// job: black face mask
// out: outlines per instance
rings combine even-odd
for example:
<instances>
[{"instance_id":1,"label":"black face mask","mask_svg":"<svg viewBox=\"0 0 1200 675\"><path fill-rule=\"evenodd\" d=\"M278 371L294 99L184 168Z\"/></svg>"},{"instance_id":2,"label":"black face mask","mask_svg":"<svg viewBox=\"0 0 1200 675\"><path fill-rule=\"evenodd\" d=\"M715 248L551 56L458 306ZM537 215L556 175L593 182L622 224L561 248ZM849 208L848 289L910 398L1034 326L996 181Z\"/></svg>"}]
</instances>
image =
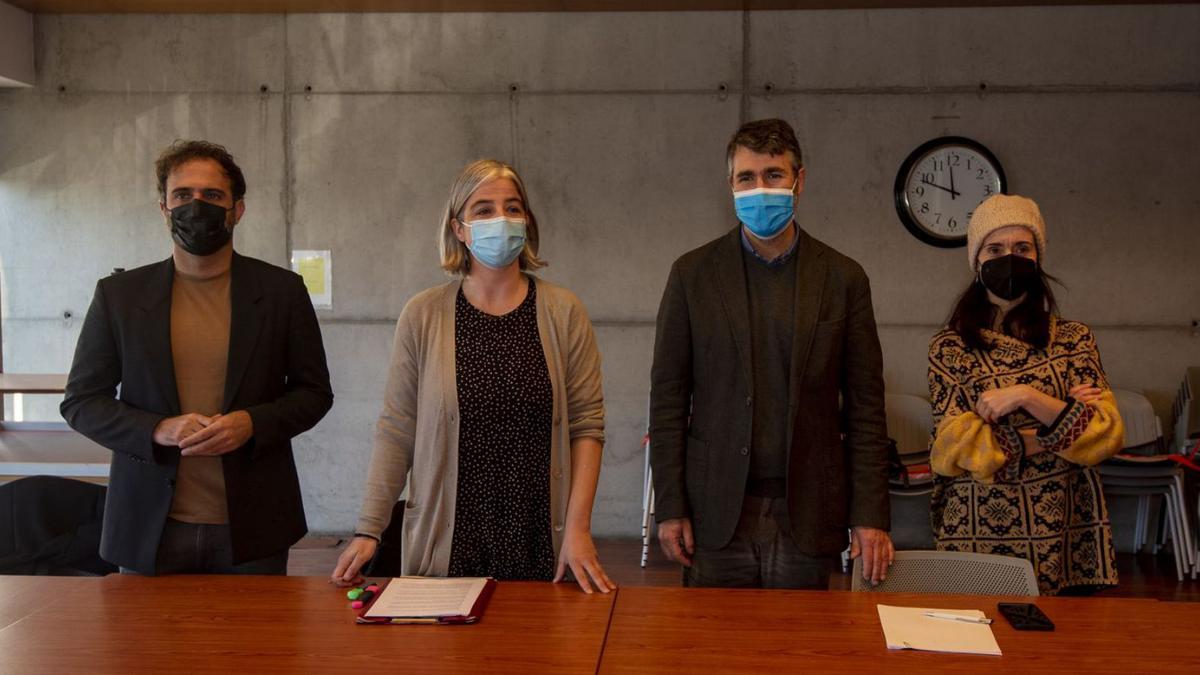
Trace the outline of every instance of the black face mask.
<instances>
[{"instance_id":1,"label":"black face mask","mask_svg":"<svg viewBox=\"0 0 1200 675\"><path fill-rule=\"evenodd\" d=\"M997 296L1007 301L1015 300L1031 290L1039 279L1038 262L1021 256L1011 254L986 261L980 266L980 280L987 289Z\"/></svg>"},{"instance_id":2,"label":"black face mask","mask_svg":"<svg viewBox=\"0 0 1200 675\"><path fill-rule=\"evenodd\" d=\"M187 252L199 256L208 256L219 250L229 242L233 232L225 226L228 210L224 207L200 200L193 200L185 204L176 207L170 211L171 230L174 241Z\"/></svg>"}]
</instances>

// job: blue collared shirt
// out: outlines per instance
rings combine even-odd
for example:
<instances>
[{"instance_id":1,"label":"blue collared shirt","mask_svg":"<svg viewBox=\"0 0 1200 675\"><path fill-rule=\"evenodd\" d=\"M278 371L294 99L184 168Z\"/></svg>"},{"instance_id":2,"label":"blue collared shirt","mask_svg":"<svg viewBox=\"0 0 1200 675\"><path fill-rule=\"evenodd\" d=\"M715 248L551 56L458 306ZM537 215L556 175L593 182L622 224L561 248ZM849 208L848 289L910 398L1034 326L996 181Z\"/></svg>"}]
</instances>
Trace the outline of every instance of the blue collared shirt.
<instances>
[{"instance_id":1,"label":"blue collared shirt","mask_svg":"<svg viewBox=\"0 0 1200 675\"><path fill-rule=\"evenodd\" d=\"M778 267L786 264L795 253L797 249L800 240L798 224L793 220L788 227L795 227L797 231L792 244L786 252L772 259L768 259L761 256L753 246L746 232L745 227L740 227L740 231L742 243L744 250L750 253L757 259L772 268Z\"/></svg>"}]
</instances>

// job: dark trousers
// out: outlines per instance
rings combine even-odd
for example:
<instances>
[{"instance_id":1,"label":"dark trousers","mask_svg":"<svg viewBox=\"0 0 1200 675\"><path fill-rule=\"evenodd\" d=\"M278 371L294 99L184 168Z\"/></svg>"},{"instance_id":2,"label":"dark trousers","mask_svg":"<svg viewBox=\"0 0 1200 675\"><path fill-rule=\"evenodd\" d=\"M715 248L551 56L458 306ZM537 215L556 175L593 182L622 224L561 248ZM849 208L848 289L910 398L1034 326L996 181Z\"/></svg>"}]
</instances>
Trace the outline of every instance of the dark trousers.
<instances>
[{"instance_id":1,"label":"dark trousers","mask_svg":"<svg viewBox=\"0 0 1200 675\"><path fill-rule=\"evenodd\" d=\"M230 574L253 575L287 575L288 549L275 555L234 565L232 561L232 547L228 525L209 525L191 524L168 519L164 528L156 559L156 575L175 574ZM121 568L121 572L125 574L140 572L127 568Z\"/></svg>"},{"instance_id":2,"label":"dark trousers","mask_svg":"<svg viewBox=\"0 0 1200 675\"><path fill-rule=\"evenodd\" d=\"M692 558L693 566L684 570L684 585L690 587L753 587L827 590L833 559L808 556L798 549L791 534L788 522L786 498L764 498L747 495L733 537L725 547L718 549L705 549L697 547Z\"/></svg>"}]
</instances>

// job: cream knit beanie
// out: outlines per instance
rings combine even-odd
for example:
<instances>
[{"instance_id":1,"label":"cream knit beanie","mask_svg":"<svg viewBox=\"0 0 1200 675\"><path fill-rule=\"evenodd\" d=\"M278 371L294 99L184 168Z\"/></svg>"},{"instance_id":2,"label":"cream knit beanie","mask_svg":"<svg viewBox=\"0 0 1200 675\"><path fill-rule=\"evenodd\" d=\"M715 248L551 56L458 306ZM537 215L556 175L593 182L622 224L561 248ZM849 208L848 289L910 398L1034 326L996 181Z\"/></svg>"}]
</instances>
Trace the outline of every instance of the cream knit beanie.
<instances>
[{"instance_id":1,"label":"cream knit beanie","mask_svg":"<svg viewBox=\"0 0 1200 675\"><path fill-rule=\"evenodd\" d=\"M975 272L978 254L985 240L994 231L1010 225L1022 225L1033 233L1038 252L1039 265L1043 265L1046 248L1046 235L1044 222L1037 204L1031 199L1015 195L996 194L983 201L974 211L968 225L967 243L968 261L971 271Z\"/></svg>"}]
</instances>

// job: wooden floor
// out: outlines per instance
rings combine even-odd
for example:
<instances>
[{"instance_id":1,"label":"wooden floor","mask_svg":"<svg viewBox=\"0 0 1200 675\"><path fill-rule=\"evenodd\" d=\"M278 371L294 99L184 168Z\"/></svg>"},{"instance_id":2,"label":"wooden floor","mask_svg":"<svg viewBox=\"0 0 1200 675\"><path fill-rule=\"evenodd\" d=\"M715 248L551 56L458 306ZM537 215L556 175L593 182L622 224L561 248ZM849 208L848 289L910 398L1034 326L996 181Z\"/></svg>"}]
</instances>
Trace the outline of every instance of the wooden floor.
<instances>
[{"instance_id":1,"label":"wooden floor","mask_svg":"<svg viewBox=\"0 0 1200 675\"><path fill-rule=\"evenodd\" d=\"M1200 580L1177 581L1172 557L1165 553L1158 556L1119 554L1116 558L1121 586L1103 593L1115 597L1148 597L1162 600L1200 602ZM640 567L641 541L636 539L601 539L596 542L601 561L607 573L618 585L635 586L679 586L681 582L680 567L665 560L655 541L652 546L646 567ZM307 537L292 548L289 564L289 575L326 576L331 573L339 552L346 542L336 537ZM850 586L849 576L836 572L829 585L834 590L847 590Z\"/></svg>"}]
</instances>

